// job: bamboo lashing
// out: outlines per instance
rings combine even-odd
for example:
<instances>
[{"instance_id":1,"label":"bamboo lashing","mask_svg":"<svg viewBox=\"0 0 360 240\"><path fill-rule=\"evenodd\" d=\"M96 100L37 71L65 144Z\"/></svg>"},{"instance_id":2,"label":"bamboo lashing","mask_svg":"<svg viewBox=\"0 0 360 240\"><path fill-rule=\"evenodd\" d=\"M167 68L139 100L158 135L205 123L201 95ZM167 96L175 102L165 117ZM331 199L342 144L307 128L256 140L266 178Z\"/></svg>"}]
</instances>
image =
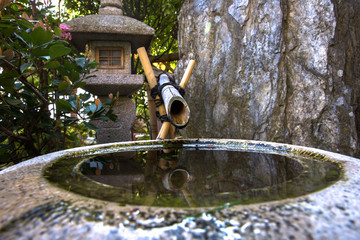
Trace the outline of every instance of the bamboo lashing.
<instances>
[{"instance_id":1,"label":"bamboo lashing","mask_svg":"<svg viewBox=\"0 0 360 240\"><path fill-rule=\"evenodd\" d=\"M142 47L137 49L142 66L150 87L151 88L155 87L157 85L157 81L154 73L149 59L146 51L144 47ZM195 64L195 60L190 60L190 61L184 74L180 84L180 87L185 88L189 80L190 76ZM171 128L171 123L167 121L164 121L158 134L157 139L164 139L166 138L168 134L170 129L174 129L175 128ZM163 104L158 107L159 114L162 116L167 114L166 111L164 104ZM170 137L174 137L174 134L170 134L169 133ZM160 96L156 96L156 99L160 99Z\"/></svg>"},{"instance_id":2,"label":"bamboo lashing","mask_svg":"<svg viewBox=\"0 0 360 240\"><path fill-rule=\"evenodd\" d=\"M174 83L170 81L169 77L165 74L161 74L159 78L159 82L158 83L160 87L161 91L162 100L166 110L168 118L173 125L178 128L182 128L186 126L189 120L190 114L190 110L188 104L180 93L178 87Z\"/></svg>"},{"instance_id":3,"label":"bamboo lashing","mask_svg":"<svg viewBox=\"0 0 360 240\"><path fill-rule=\"evenodd\" d=\"M148 83L146 83L147 96L148 100L149 114L150 125L151 139L155 139L157 138L158 130L157 123L156 108L155 103L150 94L150 88Z\"/></svg>"}]
</instances>

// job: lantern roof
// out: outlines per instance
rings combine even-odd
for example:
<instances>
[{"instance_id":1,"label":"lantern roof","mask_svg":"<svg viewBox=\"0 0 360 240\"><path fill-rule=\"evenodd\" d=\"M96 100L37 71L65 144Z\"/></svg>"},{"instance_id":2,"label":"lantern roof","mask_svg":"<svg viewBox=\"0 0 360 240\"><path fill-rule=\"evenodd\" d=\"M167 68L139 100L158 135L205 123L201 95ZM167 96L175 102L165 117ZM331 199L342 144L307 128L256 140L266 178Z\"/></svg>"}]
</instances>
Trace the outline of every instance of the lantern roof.
<instances>
[{"instance_id":1,"label":"lantern roof","mask_svg":"<svg viewBox=\"0 0 360 240\"><path fill-rule=\"evenodd\" d=\"M148 48L155 32L153 28L133 18L122 15L121 4L121 0L101 0L101 7L99 10L99 14L93 15L88 15L83 17L79 17L73 20L64 23L64 25L70 28L70 32L72 35L72 41L77 48L81 51L85 51L85 46L90 41L126 41L131 43L131 50L134 54L139 47Z\"/></svg>"}]
</instances>

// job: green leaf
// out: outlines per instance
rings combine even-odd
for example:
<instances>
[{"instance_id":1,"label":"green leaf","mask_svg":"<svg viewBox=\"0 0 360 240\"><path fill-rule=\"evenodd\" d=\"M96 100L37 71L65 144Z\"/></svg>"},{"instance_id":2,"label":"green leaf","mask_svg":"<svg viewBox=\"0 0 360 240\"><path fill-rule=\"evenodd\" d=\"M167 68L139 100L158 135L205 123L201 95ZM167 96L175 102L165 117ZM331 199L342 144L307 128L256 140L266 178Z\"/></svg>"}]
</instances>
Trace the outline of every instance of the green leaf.
<instances>
[{"instance_id":1,"label":"green leaf","mask_svg":"<svg viewBox=\"0 0 360 240\"><path fill-rule=\"evenodd\" d=\"M74 109L77 109L78 108L77 103L77 101L76 100L72 100L71 102L70 100L70 103Z\"/></svg>"},{"instance_id":2,"label":"green leaf","mask_svg":"<svg viewBox=\"0 0 360 240\"><path fill-rule=\"evenodd\" d=\"M0 76L0 81L1 79L0 83L0 85L3 80L4 79L9 79L9 78L13 79L18 77L21 75L14 69L8 72L4 73L3 72Z\"/></svg>"},{"instance_id":3,"label":"green leaf","mask_svg":"<svg viewBox=\"0 0 360 240\"><path fill-rule=\"evenodd\" d=\"M89 109L93 114L97 109L97 108L95 104L91 104L89 107Z\"/></svg>"},{"instance_id":4,"label":"green leaf","mask_svg":"<svg viewBox=\"0 0 360 240\"><path fill-rule=\"evenodd\" d=\"M77 65L78 65L83 68L85 64L85 58L77 58L76 61Z\"/></svg>"},{"instance_id":5,"label":"green leaf","mask_svg":"<svg viewBox=\"0 0 360 240\"><path fill-rule=\"evenodd\" d=\"M77 88L81 88L85 86L87 84L84 82L79 82L75 84L74 87Z\"/></svg>"},{"instance_id":6,"label":"green leaf","mask_svg":"<svg viewBox=\"0 0 360 240\"><path fill-rule=\"evenodd\" d=\"M71 101L76 101L77 99L77 95L75 94L71 95L69 97L69 101L71 104Z\"/></svg>"},{"instance_id":7,"label":"green leaf","mask_svg":"<svg viewBox=\"0 0 360 240\"><path fill-rule=\"evenodd\" d=\"M38 57L49 56L49 49L44 48L40 47L38 47L34 48L31 52L31 55L35 57Z\"/></svg>"},{"instance_id":8,"label":"green leaf","mask_svg":"<svg viewBox=\"0 0 360 240\"><path fill-rule=\"evenodd\" d=\"M14 91L14 83L16 79L19 75L19 73L15 70L14 69L6 73L1 74L0 77L0 86L2 86L6 92L13 93Z\"/></svg>"},{"instance_id":9,"label":"green leaf","mask_svg":"<svg viewBox=\"0 0 360 240\"><path fill-rule=\"evenodd\" d=\"M61 66L57 68L58 74L62 75L66 75L66 77L69 73L68 69L63 65L61 65Z\"/></svg>"},{"instance_id":10,"label":"green leaf","mask_svg":"<svg viewBox=\"0 0 360 240\"><path fill-rule=\"evenodd\" d=\"M110 120L114 121L115 122L119 122L122 120L118 119L117 115L113 114L109 114L108 116Z\"/></svg>"},{"instance_id":11,"label":"green leaf","mask_svg":"<svg viewBox=\"0 0 360 240\"><path fill-rule=\"evenodd\" d=\"M32 62L28 62L30 63L25 63L20 66L20 71L23 72L27 69L31 67L33 64Z\"/></svg>"},{"instance_id":12,"label":"green leaf","mask_svg":"<svg viewBox=\"0 0 360 240\"><path fill-rule=\"evenodd\" d=\"M90 99L92 95L90 93L86 93L84 100L85 101L86 101Z\"/></svg>"},{"instance_id":13,"label":"green leaf","mask_svg":"<svg viewBox=\"0 0 360 240\"><path fill-rule=\"evenodd\" d=\"M92 69L96 68L96 67L100 64L94 61L91 62L88 62L85 67Z\"/></svg>"},{"instance_id":14,"label":"green leaf","mask_svg":"<svg viewBox=\"0 0 360 240\"><path fill-rule=\"evenodd\" d=\"M40 45L51 41L53 37L51 31L47 31L45 30L41 27L36 27L30 34L30 36L34 45Z\"/></svg>"},{"instance_id":15,"label":"green leaf","mask_svg":"<svg viewBox=\"0 0 360 240\"><path fill-rule=\"evenodd\" d=\"M108 121L110 119L106 116L102 115L101 114L100 119L104 121Z\"/></svg>"},{"instance_id":16,"label":"green leaf","mask_svg":"<svg viewBox=\"0 0 360 240\"><path fill-rule=\"evenodd\" d=\"M47 133L51 136L52 136L60 140L62 139L62 135L58 133L54 132L51 132Z\"/></svg>"},{"instance_id":17,"label":"green leaf","mask_svg":"<svg viewBox=\"0 0 360 240\"><path fill-rule=\"evenodd\" d=\"M52 79L51 82L56 86L58 86L62 81L63 80Z\"/></svg>"},{"instance_id":18,"label":"green leaf","mask_svg":"<svg viewBox=\"0 0 360 240\"><path fill-rule=\"evenodd\" d=\"M59 67L61 64L57 61L52 61L50 62L43 67L49 69L54 69Z\"/></svg>"},{"instance_id":19,"label":"green leaf","mask_svg":"<svg viewBox=\"0 0 360 240\"><path fill-rule=\"evenodd\" d=\"M24 43L29 46L31 45L30 42L31 44L31 40L29 36L26 32L22 32L21 34L14 33L14 35Z\"/></svg>"},{"instance_id":20,"label":"green leaf","mask_svg":"<svg viewBox=\"0 0 360 240\"><path fill-rule=\"evenodd\" d=\"M12 7L12 8L15 12L20 11L19 6L18 8L17 4L13 4Z\"/></svg>"},{"instance_id":21,"label":"green leaf","mask_svg":"<svg viewBox=\"0 0 360 240\"><path fill-rule=\"evenodd\" d=\"M106 99L105 101L105 105L111 105L112 104L112 100L110 99Z\"/></svg>"},{"instance_id":22,"label":"green leaf","mask_svg":"<svg viewBox=\"0 0 360 240\"><path fill-rule=\"evenodd\" d=\"M52 59L56 58L69 54L71 51L71 49L67 47L66 47L62 44L57 44L52 46L51 46L49 50L50 50L50 58Z\"/></svg>"},{"instance_id":23,"label":"green leaf","mask_svg":"<svg viewBox=\"0 0 360 240\"><path fill-rule=\"evenodd\" d=\"M91 117L92 118L94 119L100 117L102 113L104 113L106 109L103 107L100 108L99 107Z\"/></svg>"},{"instance_id":24,"label":"green leaf","mask_svg":"<svg viewBox=\"0 0 360 240\"><path fill-rule=\"evenodd\" d=\"M76 70L76 65L69 61L67 61L64 63L64 67L70 72L72 70Z\"/></svg>"},{"instance_id":25,"label":"green leaf","mask_svg":"<svg viewBox=\"0 0 360 240\"><path fill-rule=\"evenodd\" d=\"M77 72L73 70L72 70L68 76L71 81L74 82L78 81L80 77L80 74Z\"/></svg>"},{"instance_id":26,"label":"green leaf","mask_svg":"<svg viewBox=\"0 0 360 240\"><path fill-rule=\"evenodd\" d=\"M61 37L62 32L60 28L59 27L55 27L54 32L58 37Z\"/></svg>"},{"instance_id":27,"label":"green leaf","mask_svg":"<svg viewBox=\"0 0 360 240\"><path fill-rule=\"evenodd\" d=\"M61 81L63 82L59 83L58 88L59 91L63 91L67 89L70 85L70 83L66 81Z\"/></svg>"},{"instance_id":28,"label":"green leaf","mask_svg":"<svg viewBox=\"0 0 360 240\"><path fill-rule=\"evenodd\" d=\"M11 105L17 105L22 103L22 101L18 99L13 98L5 97L6 102Z\"/></svg>"},{"instance_id":29,"label":"green leaf","mask_svg":"<svg viewBox=\"0 0 360 240\"><path fill-rule=\"evenodd\" d=\"M0 29L2 29L2 31L5 30L15 30L15 26L17 25L12 24L9 22L0 20Z\"/></svg>"},{"instance_id":30,"label":"green leaf","mask_svg":"<svg viewBox=\"0 0 360 240\"><path fill-rule=\"evenodd\" d=\"M87 122L84 122L84 124L88 129L96 131L99 129L92 124Z\"/></svg>"},{"instance_id":31,"label":"green leaf","mask_svg":"<svg viewBox=\"0 0 360 240\"><path fill-rule=\"evenodd\" d=\"M69 113L73 111L71 104L65 100L61 99L60 98L56 104L56 108L57 110L65 113Z\"/></svg>"},{"instance_id":32,"label":"green leaf","mask_svg":"<svg viewBox=\"0 0 360 240\"><path fill-rule=\"evenodd\" d=\"M26 19L22 18L21 17L18 21L18 24L23 27L28 29L29 28L33 28L34 26L31 22Z\"/></svg>"}]
</instances>

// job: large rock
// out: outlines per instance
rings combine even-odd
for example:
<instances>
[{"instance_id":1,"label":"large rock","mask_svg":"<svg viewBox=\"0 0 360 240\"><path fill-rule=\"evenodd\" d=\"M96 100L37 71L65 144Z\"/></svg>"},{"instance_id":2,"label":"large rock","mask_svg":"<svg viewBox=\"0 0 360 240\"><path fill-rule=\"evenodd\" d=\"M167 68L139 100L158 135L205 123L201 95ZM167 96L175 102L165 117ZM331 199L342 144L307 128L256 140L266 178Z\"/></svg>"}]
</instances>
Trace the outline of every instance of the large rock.
<instances>
[{"instance_id":1,"label":"large rock","mask_svg":"<svg viewBox=\"0 0 360 240\"><path fill-rule=\"evenodd\" d=\"M360 2L356 0L311 0L307 1L291 0L256 1L242 0L189 0L184 3L179 18L179 46L181 59L178 64L177 74L181 76L189 59L195 59L197 63L187 89L187 98L191 111L191 121L183 133L188 137L207 137L238 138L275 141L316 147L351 155L359 154L360 114L359 104L360 74Z\"/></svg>"}]
</instances>

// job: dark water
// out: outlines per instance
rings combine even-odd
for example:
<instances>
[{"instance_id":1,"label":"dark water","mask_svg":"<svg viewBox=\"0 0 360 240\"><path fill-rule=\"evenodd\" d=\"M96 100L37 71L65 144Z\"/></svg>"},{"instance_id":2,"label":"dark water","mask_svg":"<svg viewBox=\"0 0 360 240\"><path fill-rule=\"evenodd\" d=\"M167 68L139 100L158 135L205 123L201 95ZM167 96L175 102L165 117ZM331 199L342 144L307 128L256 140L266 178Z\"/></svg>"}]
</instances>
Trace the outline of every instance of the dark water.
<instances>
[{"instance_id":1,"label":"dark water","mask_svg":"<svg viewBox=\"0 0 360 240\"><path fill-rule=\"evenodd\" d=\"M90 197L115 202L121 204L176 207L197 207L218 206L226 204L246 204L295 197L322 189L336 181L340 176L340 169L338 165L328 161L297 158L291 158L281 155L248 152L215 150L201 150L181 148L172 150L168 155L161 151L144 151L115 153L84 158L64 158L47 167L43 174L48 180L58 186L76 193Z\"/></svg>"}]
</instances>

